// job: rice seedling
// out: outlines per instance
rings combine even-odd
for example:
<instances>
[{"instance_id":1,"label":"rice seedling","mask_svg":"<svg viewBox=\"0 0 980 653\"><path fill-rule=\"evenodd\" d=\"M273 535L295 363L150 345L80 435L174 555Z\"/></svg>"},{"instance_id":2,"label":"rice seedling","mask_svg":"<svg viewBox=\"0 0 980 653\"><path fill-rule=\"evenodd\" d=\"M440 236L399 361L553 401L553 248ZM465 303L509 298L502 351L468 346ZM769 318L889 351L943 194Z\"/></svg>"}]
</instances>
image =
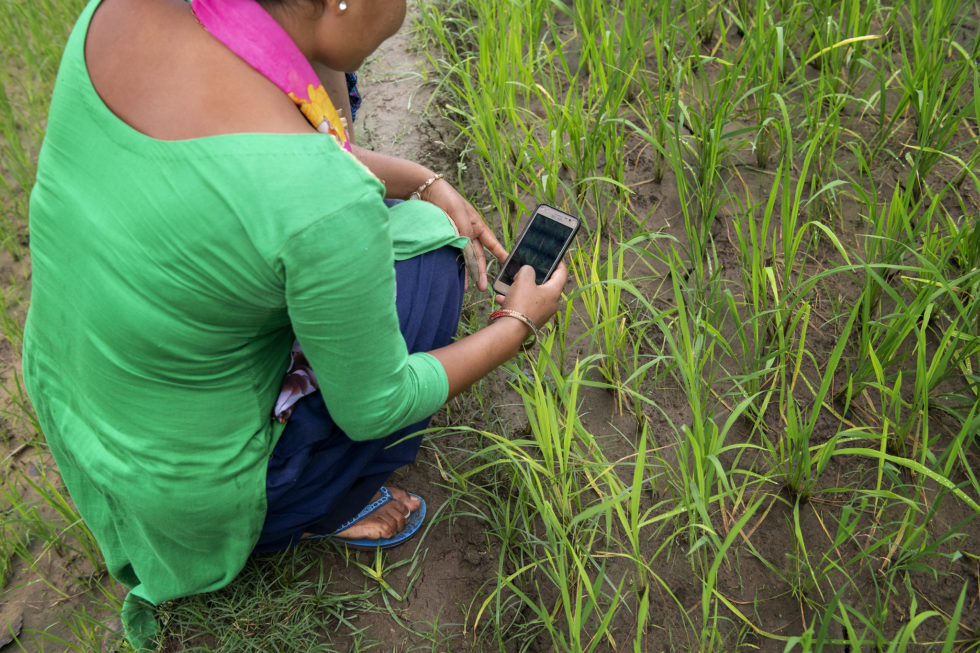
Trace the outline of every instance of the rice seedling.
<instances>
[{"instance_id":1,"label":"rice seedling","mask_svg":"<svg viewBox=\"0 0 980 653\"><path fill-rule=\"evenodd\" d=\"M517 500L513 506L496 506L494 522L507 533L504 552L516 572L498 578L496 587L477 609L473 628L479 627L489 606L495 604L499 614L505 594L514 596L533 616L533 628L542 631L557 650L593 650L611 636L606 631L622 600L622 580L617 584L607 575L606 564L588 553L608 538L599 527L614 503L623 501L623 495L609 495L601 489L610 477L610 465L601 458L600 449L592 435L582 427L576 416L577 397L582 375L578 365L563 379L549 353L553 335L546 339L535 365L533 378L518 377L517 389L532 417L529 440L508 441L493 434L490 449L494 451L494 467L503 467L504 474L516 482ZM550 590L529 591L542 581ZM600 501L593 504L592 491L598 492ZM538 580L529 584L524 576L532 576Z\"/></svg>"},{"instance_id":2,"label":"rice seedling","mask_svg":"<svg viewBox=\"0 0 980 653\"><path fill-rule=\"evenodd\" d=\"M675 123L673 135L677 156L673 161L678 194L683 207L685 230L690 249L689 254L698 280L704 280L703 260L709 253L710 231L717 217L719 209L727 200L721 172L729 155L743 145L741 137L750 130L727 128L732 119L732 96L738 93L741 83L741 78L726 71L733 63L720 58L693 55L684 64L681 77L693 80L694 91L688 99L682 95L678 99L678 119ZM684 129L691 131L691 137L684 135ZM686 207L689 202L694 204L693 210ZM719 81L711 81L715 76L720 77Z\"/></svg>"},{"instance_id":3,"label":"rice seedling","mask_svg":"<svg viewBox=\"0 0 980 653\"><path fill-rule=\"evenodd\" d=\"M748 88L743 97L751 97L753 106L751 110L757 130L751 144L757 167L767 168L774 137L771 110L774 95L778 93L786 76L786 47L782 26L772 24L767 16L765 0L757 0L755 4L754 20L749 21L748 17L743 18L744 24L743 31L749 36L745 41L745 52L742 65Z\"/></svg>"},{"instance_id":4,"label":"rice seedling","mask_svg":"<svg viewBox=\"0 0 980 653\"><path fill-rule=\"evenodd\" d=\"M732 376L732 381L742 396L753 398L751 407L754 423L760 428L776 386L772 383L778 354L772 335L777 323L776 300L772 290L775 286L774 265L769 244L778 186L774 186L761 213L749 195L733 216L735 238L739 254L739 272L741 280L741 294L737 299L731 291L726 291L724 296L733 324L734 334L733 341L739 348L735 359L738 365ZM777 169L776 179L782 175Z\"/></svg>"},{"instance_id":5,"label":"rice seedling","mask_svg":"<svg viewBox=\"0 0 980 653\"><path fill-rule=\"evenodd\" d=\"M627 120L627 124L646 141L647 145L652 148L654 158L653 179L657 184L661 182L670 157L666 148L670 146L671 140L668 136L671 123L679 119L677 115L677 94L681 84L680 80L681 70L680 62L684 55L684 41L678 24L671 19L673 9L668 1L651 4L648 17L649 25L649 43L648 50L652 55L652 65L649 71L640 71L636 77L638 88L635 111L636 121L641 124L642 128Z\"/></svg>"},{"instance_id":6,"label":"rice seedling","mask_svg":"<svg viewBox=\"0 0 980 653\"><path fill-rule=\"evenodd\" d=\"M627 310L622 299L622 289L624 266L623 249L614 257L612 244L607 242L605 263L601 263L601 240L596 238L591 256L587 256L583 249L572 260L572 269L578 288L576 294L585 311L585 322L601 350L598 366L601 374L616 391L621 410L621 389L625 378L624 361L622 355L629 345L629 331Z\"/></svg>"},{"instance_id":7,"label":"rice seedling","mask_svg":"<svg viewBox=\"0 0 980 653\"><path fill-rule=\"evenodd\" d=\"M46 470L38 464L33 464L33 475L23 473L6 479L0 494L8 506L4 529L5 546L2 553L8 565L13 557L34 571L45 583L64 598L70 598L64 589L47 581L42 571L49 565L51 559L58 559L81 586L98 585L104 576L105 566L99 549L94 539L68 498L64 489L57 487L53 470Z\"/></svg>"},{"instance_id":8,"label":"rice seedling","mask_svg":"<svg viewBox=\"0 0 980 653\"><path fill-rule=\"evenodd\" d=\"M910 166L907 184L917 199L925 190L925 180L939 159L939 152L945 150L952 139L966 108L960 94L967 81L970 67L980 53L980 37L975 37L973 44L965 47L953 39L963 19L959 3L946 0L925 5L916 0L907 5L908 28L903 20L898 22L903 32L899 42L901 49L901 79L902 93L893 115L900 115L907 107L914 117L916 145L905 157Z\"/></svg>"},{"instance_id":9,"label":"rice seedling","mask_svg":"<svg viewBox=\"0 0 980 653\"><path fill-rule=\"evenodd\" d=\"M879 17L881 9L877 2L863 3L854 0L842 2L832 2L820 1L811 3L814 13L811 18L813 35L804 65L813 64L820 69L818 94L830 97L842 94L851 95L858 91L856 78L863 68L861 64L865 51L881 35L872 33L872 25Z\"/></svg>"}]
</instances>

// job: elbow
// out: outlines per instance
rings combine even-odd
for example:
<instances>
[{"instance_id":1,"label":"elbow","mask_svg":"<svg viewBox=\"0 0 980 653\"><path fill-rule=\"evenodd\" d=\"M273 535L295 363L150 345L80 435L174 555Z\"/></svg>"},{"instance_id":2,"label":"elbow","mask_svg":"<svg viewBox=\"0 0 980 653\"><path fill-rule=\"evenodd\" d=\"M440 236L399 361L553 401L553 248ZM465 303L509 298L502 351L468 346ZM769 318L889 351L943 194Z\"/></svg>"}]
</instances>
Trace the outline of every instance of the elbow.
<instances>
[{"instance_id":1,"label":"elbow","mask_svg":"<svg viewBox=\"0 0 980 653\"><path fill-rule=\"evenodd\" d=\"M386 437L399 430L429 417L446 399L446 377L439 362L432 358L431 364L434 372L429 379L419 377L416 369L408 367L396 383L386 384L384 388L377 388L368 395L359 394L352 389L335 386L326 389L321 382L321 390L334 423L353 441L364 441Z\"/></svg>"},{"instance_id":2,"label":"elbow","mask_svg":"<svg viewBox=\"0 0 980 653\"><path fill-rule=\"evenodd\" d=\"M391 415L362 406L355 408L351 406L330 410L331 416L334 422L346 435L351 440L360 442L382 438L397 430L399 425L391 421Z\"/></svg>"}]
</instances>

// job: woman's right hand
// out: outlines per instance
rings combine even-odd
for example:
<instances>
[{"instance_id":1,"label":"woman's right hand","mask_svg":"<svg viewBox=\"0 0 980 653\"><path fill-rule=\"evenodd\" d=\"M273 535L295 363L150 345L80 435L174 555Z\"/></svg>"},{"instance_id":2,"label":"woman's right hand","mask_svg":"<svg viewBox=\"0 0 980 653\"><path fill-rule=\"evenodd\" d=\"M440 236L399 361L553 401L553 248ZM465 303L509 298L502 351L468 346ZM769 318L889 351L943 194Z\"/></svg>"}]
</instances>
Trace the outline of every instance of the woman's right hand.
<instances>
[{"instance_id":1,"label":"woman's right hand","mask_svg":"<svg viewBox=\"0 0 980 653\"><path fill-rule=\"evenodd\" d=\"M446 346L430 352L443 366L446 371L448 383L448 397L451 398L464 390L517 353L521 344L527 337L529 328L522 320L501 318L493 321L485 327ZM505 308L523 313L539 328L549 321L557 311L563 289L568 276L567 266L563 263L558 266L549 280L540 285L536 284L534 270L529 266L522 267L515 276L507 296L497 295L496 302Z\"/></svg>"},{"instance_id":2,"label":"woman's right hand","mask_svg":"<svg viewBox=\"0 0 980 653\"><path fill-rule=\"evenodd\" d=\"M568 269L565 263L560 263L549 279L538 286L534 269L528 265L522 266L517 273L507 295L496 295L496 302L506 308L526 314L539 329L551 319L557 311L564 286L568 276Z\"/></svg>"}]
</instances>

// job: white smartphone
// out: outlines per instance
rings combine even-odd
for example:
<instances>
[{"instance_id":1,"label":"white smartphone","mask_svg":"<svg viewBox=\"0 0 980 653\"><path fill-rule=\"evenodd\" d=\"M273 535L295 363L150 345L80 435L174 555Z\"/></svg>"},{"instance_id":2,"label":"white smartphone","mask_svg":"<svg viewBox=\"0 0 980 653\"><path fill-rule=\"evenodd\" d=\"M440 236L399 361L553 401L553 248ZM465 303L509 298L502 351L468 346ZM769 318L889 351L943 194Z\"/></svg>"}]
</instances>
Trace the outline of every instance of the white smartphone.
<instances>
[{"instance_id":1,"label":"white smartphone","mask_svg":"<svg viewBox=\"0 0 980 653\"><path fill-rule=\"evenodd\" d=\"M536 271L536 283L541 284L549 278L571 244L580 226L580 220L547 204L541 204L536 208L529 221L503 265L502 269L493 284L493 289L500 294L507 294L518 270L524 265L531 265Z\"/></svg>"}]
</instances>

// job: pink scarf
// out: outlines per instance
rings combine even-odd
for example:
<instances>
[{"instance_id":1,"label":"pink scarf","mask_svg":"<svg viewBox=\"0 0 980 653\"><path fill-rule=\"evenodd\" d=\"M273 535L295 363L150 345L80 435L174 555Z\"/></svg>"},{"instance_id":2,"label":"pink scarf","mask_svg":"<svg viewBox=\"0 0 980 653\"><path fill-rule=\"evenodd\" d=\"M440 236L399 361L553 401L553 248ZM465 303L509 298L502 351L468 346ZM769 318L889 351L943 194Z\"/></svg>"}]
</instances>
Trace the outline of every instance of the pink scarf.
<instances>
[{"instance_id":1,"label":"pink scarf","mask_svg":"<svg viewBox=\"0 0 980 653\"><path fill-rule=\"evenodd\" d=\"M334 136L342 147L350 153L351 145L344 128L344 121L339 115L310 64L284 30L256 0L192 0L191 7L201 25L213 36L287 94L298 106L311 125L319 131Z\"/></svg>"}]
</instances>

